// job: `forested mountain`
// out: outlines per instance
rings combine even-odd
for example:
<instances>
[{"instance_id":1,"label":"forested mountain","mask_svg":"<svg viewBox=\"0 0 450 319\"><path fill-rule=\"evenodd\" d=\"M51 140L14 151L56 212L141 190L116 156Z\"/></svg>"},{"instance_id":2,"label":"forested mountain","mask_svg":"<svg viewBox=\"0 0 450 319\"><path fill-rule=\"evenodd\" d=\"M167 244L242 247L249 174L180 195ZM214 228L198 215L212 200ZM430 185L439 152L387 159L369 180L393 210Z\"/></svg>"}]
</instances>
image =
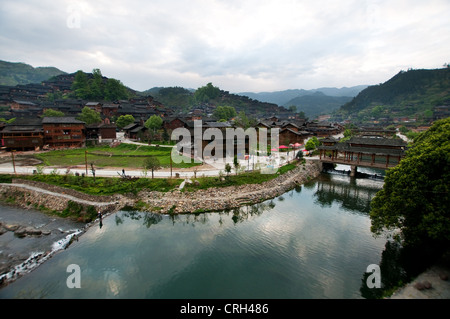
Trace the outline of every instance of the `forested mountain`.
<instances>
[{"instance_id":1,"label":"forested mountain","mask_svg":"<svg viewBox=\"0 0 450 319\"><path fill-rule=\"evenodd\" d=\"M401 71L389 80L382 84L371 86L362 91L353 99L349 102L345 104L334 114L334 118L339 119L346 119L361 122L366 122L382 118L388 121L400 117L410 117L420 121L425 121L431 119L435 107L443 105L450 105L450 67L446 67L441 69L424 69Z\"/></svg>"},{"instance_id":2,"label":"forested mountain","mask_svg":"<svg viewBox=\"0 0 450 319\"><path fill-rule=\"evenodd\" d=\"M294 115L283 107L276 104L258 101L245 96L230 93L212 85L212 82L195 90L191 89L187 89L180 87L159 87L150 89L139 94L150 94L158 101L170 108L175 112L182 113L186 113L194 111L205 115L213 113L218 106L232 106L238 113L242 111L248 116L255 118L266 117L274 115L283 116Z\"/></svg>"},{"instance_id":3,"label":"forested mountain","mask_svg":"<svg viewBox=\"0 0 450 319\"><path fill-rule=\"evenodd\" d=\"M311 119L323 114L330 114L336 110L344 104L353 99L349 96L328 96L321 92L318 91L312 94L300 96L293 99L286 103L285 106L296 106L296 110L299 112L304 112L306 116Z\"/></svg>"},{"instance_id":4,"label":"forested mountain","mask_svg":"<svg viewBox=\"0 0 450 319\"><path fill-rule=\"evenodd\" d=\"M317 92L320 92L328 96L337 97L341 97L345 96L350 97L354 97L360 92L368 86L366 85L358 85L360 86L337 88L329 87L325 87L321 88L308 90L300 89L293 89L281 91L255 93L251 92L246 92L238 93L238 95L242 95L247 96L252 99L258 100L263 102L274 103L279 105L290 106L289 102L294 99L300 97L309 95L309 96L313 95Z\"/></svg>"},{"instance_id":5,"label":"forested mountain","mask_svg":"<svg viewBox=\"0 0 450 319\"><path fill-rule=\"evenodd\" d=\"M19 84L23 84L40 83L53 77L59 75L66 73L54 67L39 67L35 68L30 65L23 63L15 63L3 61L0 60L0 85L5 85L14 86Z\"/></svg>"}]
</instances>

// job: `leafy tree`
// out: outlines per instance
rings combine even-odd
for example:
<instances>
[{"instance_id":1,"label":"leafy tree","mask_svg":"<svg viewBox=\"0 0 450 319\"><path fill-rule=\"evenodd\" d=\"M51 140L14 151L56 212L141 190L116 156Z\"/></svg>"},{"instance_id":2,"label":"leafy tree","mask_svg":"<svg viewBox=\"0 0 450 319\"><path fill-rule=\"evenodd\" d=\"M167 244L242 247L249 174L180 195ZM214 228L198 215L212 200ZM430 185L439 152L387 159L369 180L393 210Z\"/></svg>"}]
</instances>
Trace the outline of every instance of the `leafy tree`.
<instances>
[{"instance_id":1,"label":"leafy tree","mask_svg":"<svg viewBox=\"0 0 450 319\"><path fill-rule=\"evenodd\" d=\"M134 123L135 119L132 115L126 114L128 115L123 115L119 116L116 122L117 127L122 128L130 124Z\"/></svg>"},{"instance_id":2,"label":"leafy tree","mask_svg":"<svg viewBox=\"0 0 450 319\"><path fill-rule=\"evenodd\" d=\"M51 109L46 109L43 113L42 117L62 117L66 115L63 112Z\"/></svg>"},{"instance_id":3,"label":"leafy tree","mask_svg":"<svg viewBox=\"0 0 450 319\"><path fill-rule=\"evenodd\" d=\"M154 177L154 170L161 168L161 165L157 157L153 156L148 156L144 161L144 168L148 170L151 170L152 174L152 180Z\"/></svg>"},{"instance_id":4,"label":"leafy tree","mask_svg":"<svg viewBox=\"0 0 450 319\"><path fill-rule=\"evenodd\" d=\"M163 121L161 117L157 115L152 115L144 124L145 127L149 129L152 129L154 133L155 131L162 127Z\"/></svg>"},{"instance_id":5,"label":"leafy tree","mask_svg":"<svg viewBox=\"0 0 450 319\"><path fill-rule=\"evenodd\" d=\"M320 145L320 141L314 136L307 141L305 145L305 149L309 151L312 150L313 150L319 146Z\"/></svg>"},{"instance_id":6,"label":"leafy tree","mask_svg":"<svg viewBox=\"0 0 450 319\"><path fill-rule=\"evenodd\" d=\"M74 81L71 88L74 92L77 98L83 98L81 99L87 98L90 94L90 92L88 80L87 75L82 71L80 70L76 72L75 76Z\"/></svg>"},{"instance_id":7,"label":"leafy tree","mask_svg":"<svg viewBox=\"0 0 450 319\"><path fill-rule=\"evenodd\" d=\"M304 111L300 111L299 113L298 111L298 116L299 118L307 120L307 119L306 115Z\"/></svg>"},{"instance_id":8,"label":"leafy tree","mask_svg":"<svg viewBox=\"0 0 450 319\"><path fill-rule=\"evenodd\" d=\"M100 69L93 69L91 79L89 79L87 74L80 70L75 75L74 81L71 88L77 98L86 99L103 100L112 101L129 98L128 90L119 80L113 79L104 80Z\"/></svg>"},{"instance_id":9,"label":"leafy tree","mask_svg":"<svg viewBox=\"0 0 450 319\"><path fill-rule=\"evenodd\" d=\"M109 101L114 101L124 99L128 99L128 95L126 87L121 83L121 81L114 79L111 78L106 81L104 98Z\"/></svg>"},{"instance_id":10,"label":"leafy tree","mask_svg":"<svg viewBox=\"0 0 450 319\"><path fill-rule=\"evenodd\" d=\"M236 118L235 119L235 123L236 125L245 129L246 129L253 126L257 124L257 123L256 119L247 117L244 111L240 111Z\"/></svg>"},{"instance_id":11,"label":"leafy tree","mask_svg":"<svg viewBox=\"0 0 450 319\"><path fill-rule=\"evenodd\" d=\"M225 168L225 172L227 173L227 177L231 171L232 168L230 164L228 163L226 163Z\"/></svg>"},{"instance_id":12,"label":"leafy tree","mask_svg":"<svg viewBox=\"0 0 450 319\"><path fill-rule=\"evenodd\" d=\"M223 120L227 121L233 118L237 115L235 108L231 106L219 106L214 110L213 115L217 120Z\"/></svg>"},{"instance_id":13,"label":"leafy tree","mask_svg":"<svg viewBox=\"0 0 450 319\"><path fill-rule=\"evenodd\" d=\"M294 113L298 112L297 111L297 106L296 105L292 105L288 107L288 110Z\"/></svg>"},{"instance_id":14,"label":"leafy tree","mask_svg":"<svg viewBox=\"0 0 450 319\"><path fill-rule=\"evenodd\" d=\"M82 109L82 111L77 118L79 120L84 122L88 125L96 124L101 123L102 120L101 119L100 113L86 106Z\"/></svg>"},{"instance_id":15,"label":"leafy tree","mask_svg":"<svg viewBox=\"0 0 450 319\"><path fill-rule=\"evenodd\" d=\"M206 86L198 88L194 94L194 97L197 102L207 102L216 98L219 97L221 91L218 87L214 87L211 82L206 85Z\"/></svg>"},{"instance_id":16,"label":"leafy tree","mask_svg":"<svg viewBox=\"0 0 450 319\"><path fill-rule=\"evenodd\" d=\"M90 94L89 98L92 99L103 99L104 97L104 88L103 77L101 72L100 69L94 69L92 73L93 74L93 78L89 80Z\"/></svg>"},{"instance_id":17,"label":"leafy tree","mask_svg":"<svg viewBox=\"0 0 450 319\"><path fill-rule=\"evenodd\" d=\"M419 135L414 142L413 147L407 151L405 158L395 167L387 171L383 188L376 195L372 200L370 216L372 224L371 231L379 236L383 230L400 229L405 245L411 245L429 242L440 243L448 246L450 242L450 186L448 182L450 178L450 117L436 122L429 130Z\"/></svg>"},{"instance_id":18,"label":"leafy tree","mask_svg":"<svg viewBox=\"0 0 450 319\"><path fill-rule=\"evenodd\" d=\"M240 166L237 155L235 155L233 161L233 165L235 169L236 173L237 176L238 173L238 169L239 171Z\"/></svg>"}]
</instances>

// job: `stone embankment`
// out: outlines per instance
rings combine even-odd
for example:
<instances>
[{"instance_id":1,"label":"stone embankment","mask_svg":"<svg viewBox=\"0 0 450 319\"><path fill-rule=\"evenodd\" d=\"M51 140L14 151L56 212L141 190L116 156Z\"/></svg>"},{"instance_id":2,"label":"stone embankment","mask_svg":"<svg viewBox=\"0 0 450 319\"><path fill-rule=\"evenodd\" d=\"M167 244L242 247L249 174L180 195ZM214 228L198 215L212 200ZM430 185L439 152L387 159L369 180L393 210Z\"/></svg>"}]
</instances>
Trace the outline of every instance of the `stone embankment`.
<instances>
[{"instance_id":1,"label":"stone embankment","mask_svg":"<svg viewBox=\"0 0 450 319\"><path fill-rule=\"evenodd\" d=\"M69 189L38 182L16 179L10 184L0 184L0 197L3 201L10 202L25 209L40 208L44 207L53 211L63 211L67 206L69 201L76 202L86 207L90 205L104 212L110 212L119 210L126 206L139 207L144 210L163 213L186 213L212 211L216 211L235 208L245 205L258 203L281 195L287 191L319 175L321 171L320 161L309 160L304 164L300 164L294 169L271 180L260 184L251 184L229 187L216 187L191 192L177 189L168 192L148 191L142 191L136 196L115 195L111 196L95 196L89 195Z\"/></svg>"},{"instance_id":2,"label":"stone embankment","mask_svg":"<svg viewBox=\"0 0 450 319\"><path fill-rule=\"evenodd\" d=\"M320 161L308 160L305 164L301 164L294 169L271 180L260 184L248 184L239 186L225 187L217 187L194 191L192 192L179 190L175 190L166 193L156 192L140 192L139 199L145 203L150 210L165 213L183 213L213 211L217 211L236 208L246 205L254 204L279 196L288 191L318 176L321 171Z\"/></svg>"}]
</instances>

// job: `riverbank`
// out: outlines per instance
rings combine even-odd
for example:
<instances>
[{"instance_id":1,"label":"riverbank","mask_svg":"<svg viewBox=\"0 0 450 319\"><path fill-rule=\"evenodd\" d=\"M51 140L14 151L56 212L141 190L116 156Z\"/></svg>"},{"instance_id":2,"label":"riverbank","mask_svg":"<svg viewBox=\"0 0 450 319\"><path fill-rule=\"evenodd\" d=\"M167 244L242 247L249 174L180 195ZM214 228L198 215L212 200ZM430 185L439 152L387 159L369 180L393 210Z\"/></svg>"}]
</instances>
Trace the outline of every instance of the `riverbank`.
<instances>
[{"instance_id":1,"label":"riverbank","mask_svg":"<svg viewBox=\"0 0 450 319\"><path fill-rule=\"evenodd\" d=\"M148 191L142 191L135 195L94 196L75 191L70 189L38 182L16 179L11 184L5 183L0 184L0 200L12 210L16 208L26 209L27 214L6 214L3 210L0 216L0 287L14 280L23 274L27 273L52 256L56 252L65 248L91 225L98 222L95 218L89 219L84 215L90 211L102 211L104 215L113 213L124 208L155 212L163 214L183 214L225 210L258 203L278 196L318 176L321 171L320 161L309 160L289 171L261 184L249 184L237 186L221 187L215 187L193 191L177 189L168 192ZM63 212L74 206L79 210L77 218L61 218ZM56 222L59 226L55 228L50 225Z\"/></svg>"},{"instance_id":2,"label":"riverbank","mask_svg":"<svg viewBox=\"0 0 450 319\"><path fill-rule=\"evenodd\" d=\"M295 168L270 180L257 184L247 184L236 186L212 187L190 191L185 189L176 188L166 192L144 190L135 194L118 194L110 196L98 196L90 195L71 189L39 182L22 179L13 179L13 183L0 183L0 201L27 209L38 209L53 212L61 212L67 209L71 203L76 203L81 207L79 211L86 212L90 210L109 212L116 211L125 207L134 208L144 211L150 211L166 214L193 213L231 209L246 205L255 204L279 196L292 188L318 176L321 171L321 163L317 160L311 159L298 164ZM194 179L189 179L185 182L200 183ZM216 184L221 184L220 179Z\"/></svg>"}]
</instances>

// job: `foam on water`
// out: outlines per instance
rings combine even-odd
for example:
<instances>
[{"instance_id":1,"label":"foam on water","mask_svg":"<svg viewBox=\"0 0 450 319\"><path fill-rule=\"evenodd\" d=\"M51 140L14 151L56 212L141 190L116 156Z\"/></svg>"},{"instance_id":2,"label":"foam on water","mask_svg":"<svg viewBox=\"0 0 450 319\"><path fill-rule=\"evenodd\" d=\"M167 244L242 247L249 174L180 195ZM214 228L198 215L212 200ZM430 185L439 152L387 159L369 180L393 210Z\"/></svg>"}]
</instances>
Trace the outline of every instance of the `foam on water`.
<instances>
[{"instance_id":1,"label":"foam on water","mask_svg":"<svg viewBox=\"0 0 450 319\"><path fill-rule=\"evenodd\" d=\"M75 236L79 236L83 231L78 229L77 230L66 231L71 233L63 238L53 243L51 251L47 252L40 251L36 252L32 252L28 258L22 263L17 265L10 271L0 276L0 284L2 284L16 280L20 276L30 272L48 259L54 254L59 251L66 249L70 244L73 240Z\"/></svg>"}]
</instances>

